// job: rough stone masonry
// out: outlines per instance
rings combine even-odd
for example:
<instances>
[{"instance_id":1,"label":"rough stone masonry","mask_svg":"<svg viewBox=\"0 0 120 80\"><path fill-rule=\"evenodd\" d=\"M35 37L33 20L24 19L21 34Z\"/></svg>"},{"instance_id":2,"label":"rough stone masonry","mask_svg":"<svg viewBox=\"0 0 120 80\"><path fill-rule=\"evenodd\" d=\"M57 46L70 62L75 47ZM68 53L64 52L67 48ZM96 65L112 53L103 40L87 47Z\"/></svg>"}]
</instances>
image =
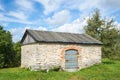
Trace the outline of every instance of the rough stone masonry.
<instances>
[{"instance_id":1,"label":"rough stone masonry","mask_svg":"<svg viewBox=\"0 0 120 80\"><path fill-rule=\"evenodd\" d=\"M88 35L84 34L74 34L68 33L52 32L42 31L30 30L26 30L25 34L24 34L22 39L21 42L22 43L21 50L21 67L29 68L32 70L38 70L49 69L53 67L58 66L62 69L66 71L77 71L83 68L85 68L91 66L95 64L101 63L101 42L93 38Z\"/></svg>"}]
</instances>

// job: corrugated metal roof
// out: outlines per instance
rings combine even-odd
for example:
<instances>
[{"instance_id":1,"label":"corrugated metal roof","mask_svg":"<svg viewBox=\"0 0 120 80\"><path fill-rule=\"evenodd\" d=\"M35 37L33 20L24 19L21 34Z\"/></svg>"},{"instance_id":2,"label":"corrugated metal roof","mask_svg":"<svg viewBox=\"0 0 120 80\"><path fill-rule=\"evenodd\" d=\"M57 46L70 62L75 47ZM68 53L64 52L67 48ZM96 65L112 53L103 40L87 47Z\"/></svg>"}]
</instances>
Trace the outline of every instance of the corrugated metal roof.
<instances>
[{"instance_id":1,"label":"corrugated metal roof","mask_svg":"<svg viewBox=\"0 0 120 80\"><path fill-rule=\"evenodd\" d=\"M38 42L58 42L69 43L73 43L88 44L103 44L101 42L97 40L86 34L82 34L68 33L57 32L47 31L32 30L26 30L26 32L27 32Z\"/></svg>"}]
</instances>

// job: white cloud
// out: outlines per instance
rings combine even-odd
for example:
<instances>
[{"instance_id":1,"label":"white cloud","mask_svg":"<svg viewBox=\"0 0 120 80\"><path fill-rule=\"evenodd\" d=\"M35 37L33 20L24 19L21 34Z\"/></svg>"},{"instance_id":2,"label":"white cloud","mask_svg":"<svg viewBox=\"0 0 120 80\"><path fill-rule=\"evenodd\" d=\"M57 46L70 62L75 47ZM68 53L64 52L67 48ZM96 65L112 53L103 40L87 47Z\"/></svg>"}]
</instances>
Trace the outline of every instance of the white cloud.
<instances>
[{"instance_id":1,"label":"white cloud","mask_svg":"<svg viewBox=\"0 0 120 80\"><path fill-rule=\"evenodd\" d=\"M36 30L40 30L45 31L48 29L46 28L41 26L37 28L36 29Z\"/></svg>"},{"instance_id":2,"label":"white cloud","mask_svg":"<svg viewBox=\"0 0 120 80\"><path fill-rule=\"evenodd\" d=\"M5 23L0 22L0 24L2 27L6 27L7 28L9 24L10 23L7 23L3 22Z\"/></svg>"},{"instance_id":3,"label":"white cloud","mask_svg":"<svg viewBox=\"0 0 120 80\"><path fill-rule=\"evenodd\" d=\"M94 8L97 8L98 2L97 0L93 1L94 0L85 0L81 5L80 4L78 8L81 10L79 11L90 10Z\"/></svg>"},{"instance_id":4,"label":"white cloud","mask_svg":"<svg viewBox=\"0 0 120 80\"><path fill-rule=\"evenodd\" d=\"M67 24L65 24L57 28L51 30L55 31L64 32L77 33L83 33L85 31L83 29L86 24L86 21L88 20L84 19L80 20L79 18L75 20L71 23Z\"/></svg>"},{"instance_id":5,"label":"white cloud","mask_svg":"<svg viewBox=\"0 0 120 80\"><path fill-rule=\"evenodd\" d=\"M70 20L70 12L67 10L63 10L61 11L56 13L51 17L47 18L46 22L50 25L53 26L63 25L64 24Z\"/></svg>"},{"instance_id":6,"label":"white cloud","mask_svg":"<svg viewBox=\"0 0 120 80\"><path fill-rule=\"evenodd\" d=\"M46 28L41 26L39 27L27 26L26 27L22 27L14 28L9 29L9 30L11 33L13 37L13 41L15 42L20 41L26 29L41 30L46 31L47 29Z\"/></svg>"},{"instance_id":7,"label":"white cloud","mask_svg":"<svg viewBox=\"0 0 120 80\"><path fill-rule=\"evenodd\" d=\"M25 27L25 28L21 27L17 28L12 28L8 30L13 34L13 35L23 33L26 28L29 28L30 27Z\"/></svg>"},{"instance_id":8,"label":"white cloud","mask_svg":"<svg viewBox=\"0 0 120 80\"><path fill-rule=\"evenodd\" d=\"M30 21L28 20L30 16L34 9L34 7L33 3L34 5L33 1L27 0L15 0L15 2L16 4L14 5L19 7L15 9L17 10L13 11L12 10L8 12L9 11L5 12L0 12L0 22L14 22L24 24L35 24L36 23L35 19L34 21ZM0 5L0 9L3 9L2 5ZM13 7L11 6L11 8L15 8Z\"/></svg>"},{"instance_id":9,"label":"white cloud","mask_svg":"<svg viewBox=\"0 0 120 80\"><path fill-rule=\"evenodd\" d=\"M55 31L70 32L75 33L79 33L83 32L83 27L86 23L86 20L81 20L83 16L85 18L87 16L93 13L91 13L92 10L96 8L99 8L102 15L107 16L110 18L112 15L116 18L119 18L114 16L117 16L113 13L117 13L119 16L118 12L116 11L120 11L120 1L118 0L108 0L110 1L104 0L76 0L78 1L74 0L15 0L16 5L14 5L19 7L15 9L17 10L15 11L11 11L7 13L0 12L0 22L13 22L25 24L34 24L34 26L40 24L42 24L39 22L42 22L43 25L46 25L46 23L44 23L44 19L50 26L57 26L58 27L51 30ZM35 8L34 4L37 2L43 5L45 15L42 15L43 16L42 19L38 17L39 20L32 21L32 22L26 19L30 19L30 16ZM43 30L47 30L47 28L43 27L39 26L41 27L27 27L15 28L11 28L10 31L11 31L13 35L13 39L14 41L18 41L20 37L19 33L20 34L22 34L26 28L32 29ZM73 20L74 15L74 11L77 11L75 10L79 10L80 13L78 13L81 17L77 19L75 17ZM0 10L5 10L3 6L1 4L0 6ZM115 23L117 24L119 29L120 29L120 23L118 22ZM33 15L40 15L42 14L36 14L36 13ZM35 10L40 10L41 9L37 9ZM73 21L70 23L68 22ZM45 26L48 27L50 27L49 26ZM6 6L5 8L7 9ZM38 4L37 6L39 6ZM12 9L12 6L11 7ZM10 16L12 17L9 17ZM13 18L14 17L16 18ZM74 20L75 19L77 20Z\"/></svg>"},{"instance_id":10,"label":"white cloud","mask_svg":"<svg viewBox=\"0 0 120 80\"><path fill-rule=\"evenodd\" d=\"M99 0L94 1L92 0L83 0L85 1L81 0L76 0L78 1L74 0L34 0L36 1L43 5L45 10L44 13L47 14L51 13L52 12L58 11L60 9L76 9L82 11L86 10L87 9L88 10L94 8L92 7L97 7Z\"/></svg>"},{"instance_id":11,"label":"white cloud","mask_svg":"<svg viewBox=\"0 0 120 80\"><path fill-rule=\"evenodd\" d=\"M96 8L100 9L100 11L102 14L102 16L109 16L110 18L111 15L115 16L116 14L114 13L117 13L120 9L120 1L118 0L112 0L106 1L108 0L101 0L103 1L99 0L96 0L96 2L97 3L93 4L92 8Z\"/></svg>"},{"instance_id":12,"label":"white cloud","mask_svg":"<svg viewBox=\"0 0 120 80\"><path fill-rule=\"evenodd\" d=\"M78 1L74 0L64 0L62 3L61 7L68 9L78 9L78 8L81 4L82 2L83 4L83 0L76 0Z\"/></svg>"},{"instance_id":13,"label":"white cloud","mask_svg":"<svg viewBox=\"0 0 120 80\"><path fill-rule=\"evenodd\" d=\"M91 0L76 0L78 1L74 0L65 0L63 3L62 1L63 5L59 6L67 9L79 10L82 14L88 14L88 15L92 12L90 11L94 11L92 10L97 8L100 9L100 13L101 12L103 16L111 16L112 13L112 16L115 12L120 11L120 1L118 0L108 0L110 1L104 0L93 0L95 1Z\"/></svg>"},{"instance_id":14,"label":"white cloud","mask_svg":"<svg viewBox=\"0 0 120 80\"><path fill-rule=\"evenodd\" d=\"M112 0L106 1L108 0L102 0L104 1L99 1L101 7L104 7L108 9L114 9L112 8L116 9L120 9L120 1L118 0Z\"/></svg>"},{"instance_id":15,"label":"white cloud","mask_svg":"<svg viewBox=\"0 0 120 80\"><path fill-rule=\"evenodd\" d=\"M116 21L115 24L116 25L118 30L120 30L120 23Z\"/></svg>"},{"instance_id":16,"label":"white cloud","mask_svg":"<svg viewBox=\"0 0 120 80\"><path fill-rule=\"evenodd\" d=\"M32 22L25 20L20 20L7 17L5 15L1 14L0 15L0 22L13 22L25 24L34 24L36 22Z\"/></svg>"},{"instance_id":17,"label":"white cloud","mask_svg":"<svg viewBox=\"0 0 120 80\"><path fill-rule=\"evenodd\" d=\"M2 5L0 3L0 10L4 11L4 9Z\"/></svg>"},{"instance_id":18,"label":"white cloud","mask_svg":"<svg viewBox=\"0 0 120 80\"><path fill-rule=\"evenodd\" d=\"M15 0L15 3L23 10L31 10L29 11L34 10L34 8L32 0Z\"/></svg>"},{"instance_id":19,"label":"white cloud","mask_svg":"<svg viewBox=\"0 0 120 80\"><path fill-rule=\"evenodd\" d=\"M25 28L21 27L17 28L12 28L8 30L11 32L11 33L13 37L13 41L15 42L20 41L21 38L26 28L29 28L30 27L25 27Z\"/></svg>"},{"instance_id":20,"label":"white cloud","mask_svg":"<svg viewBox=\"0 0 120 80\"><path fill-rule=\"evenodd\" d=\"M5 16L2 14L0 14L0 18L3 18Z\"/></svg>"},{"instance_id":21,"label":"white cloud","mask_svg":"<svg viewBox=\"0 0 120 80\"><path fill-rule=\"evenodd\" d=\"M26 20L27 19L27 15L21 11L14 12L12 11L7 14L21 20Z\"/></svg>"},{"instance_id":22,"label":"white cloud","mask_svg":"<svg viewBox=\"0 0 120 80\"><path fill-rule=\"evenodd\" d=\"M45 9L44 14L46 14L46 15L52 12L53 12L59 8L61 3L62 3L63 0L34 0L36 1L43 5Z\"/></svg>"}]
</instances>

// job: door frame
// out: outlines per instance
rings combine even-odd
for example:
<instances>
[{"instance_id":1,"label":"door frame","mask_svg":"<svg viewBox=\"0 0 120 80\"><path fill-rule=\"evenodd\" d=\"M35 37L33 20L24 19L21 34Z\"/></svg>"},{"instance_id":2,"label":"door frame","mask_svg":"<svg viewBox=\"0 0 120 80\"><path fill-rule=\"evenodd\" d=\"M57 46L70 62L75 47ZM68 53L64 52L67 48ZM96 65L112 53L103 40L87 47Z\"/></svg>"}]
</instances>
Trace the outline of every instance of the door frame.
<instances>
[{"instance_id":1,"label":"door frame","mask_svg":"<svg viewBox=\"0 0 120 80\"><path fill-rule=\"evenodd\" d=\"M72 46L66 46L66 47L62 49L61 56L61 67L63 70L67 70L69 69L65 69L65 51L67 50L74 49L72 50L77 50L78 52L78 57L77 55L78 59L78 70L81 69L81 65L82 61L81 56L81 48L80 47L75 45L70 45Z\"/></svg>"}]
</instances>

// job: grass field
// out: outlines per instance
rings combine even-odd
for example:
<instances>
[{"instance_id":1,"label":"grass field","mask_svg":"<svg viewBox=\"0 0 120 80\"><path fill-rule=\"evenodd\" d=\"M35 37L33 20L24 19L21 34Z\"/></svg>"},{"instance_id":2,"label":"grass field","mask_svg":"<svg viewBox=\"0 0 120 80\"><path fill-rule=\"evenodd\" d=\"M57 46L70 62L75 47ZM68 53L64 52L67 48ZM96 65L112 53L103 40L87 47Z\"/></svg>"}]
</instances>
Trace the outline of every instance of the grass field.
<instances>
[{"instance_id":1,"label":"grass field","mask_svg":"<svg viewBox=\"0 0 120 80\"><path fill-rule=\"evenodd\" d=\"M95 65L86 69L83 69L77 72L71 72L57 71L59 72L55 71L51 71L47 73L45 72L37 71L39 72L31 71L30 71L26 69L16 68L0 69L0 80L120 80L120 61L114 60L114 61L112 60L104 59L102 63L98 65Z\"/></svg>"}]
</instances>

